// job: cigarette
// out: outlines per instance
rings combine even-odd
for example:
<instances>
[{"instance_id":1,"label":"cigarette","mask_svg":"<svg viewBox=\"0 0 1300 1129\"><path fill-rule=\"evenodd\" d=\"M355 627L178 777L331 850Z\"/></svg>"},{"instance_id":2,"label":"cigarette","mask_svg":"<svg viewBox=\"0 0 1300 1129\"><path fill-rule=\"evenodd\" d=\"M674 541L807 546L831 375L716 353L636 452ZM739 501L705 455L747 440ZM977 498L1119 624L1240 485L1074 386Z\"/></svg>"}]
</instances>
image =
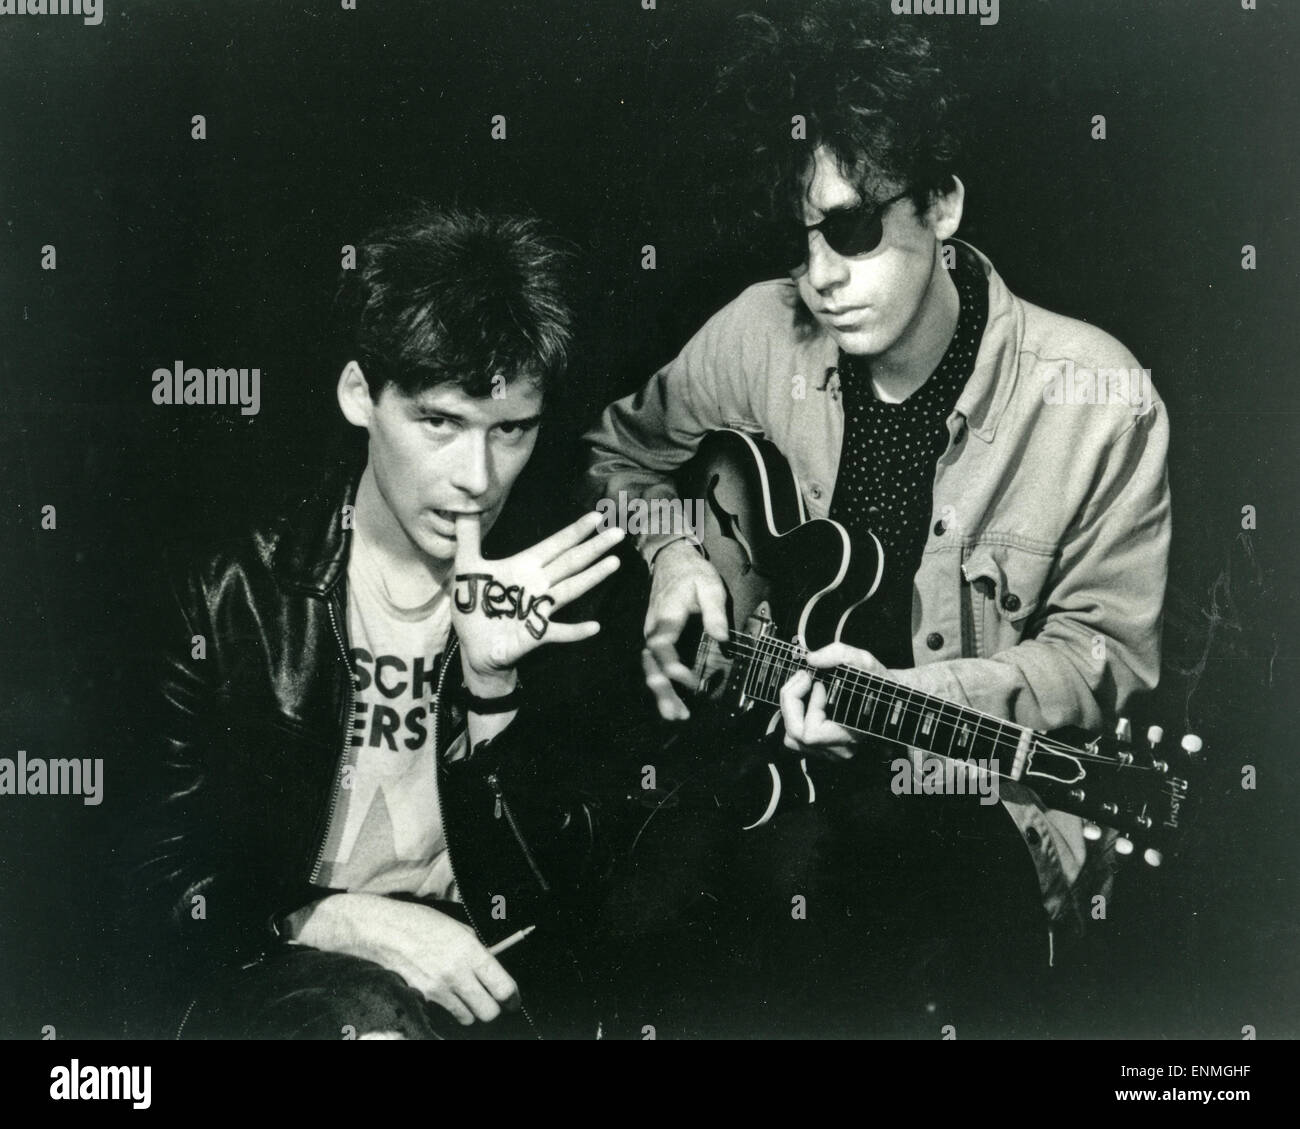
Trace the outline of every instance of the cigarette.
<instances>
[{"instance_id":1,"label":"cigarette","mask_svg":"<svg viewBox=\"0 0 1300 1129\"><path fill-rule=\"evenodd\" d=\"M488 950L489 954L496 955L509 949L524 939L535 930L536 925L530 925L518 931L492 946Z\"/></svg>"}]
</instances>

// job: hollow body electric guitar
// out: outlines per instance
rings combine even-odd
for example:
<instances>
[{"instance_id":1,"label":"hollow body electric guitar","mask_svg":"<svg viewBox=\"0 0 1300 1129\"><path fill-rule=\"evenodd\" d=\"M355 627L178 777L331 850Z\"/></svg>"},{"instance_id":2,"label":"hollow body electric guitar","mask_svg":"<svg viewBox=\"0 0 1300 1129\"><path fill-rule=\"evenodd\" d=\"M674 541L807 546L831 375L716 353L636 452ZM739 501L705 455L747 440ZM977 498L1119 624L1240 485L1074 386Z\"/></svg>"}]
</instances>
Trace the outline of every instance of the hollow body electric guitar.
<instances>
[{"instance_id":1,"label":"hollow body electric guitar","mask_svg":"<svg viewBox=\"0 0 1300 1129\"><path fill-rule=\"evenodd\" d=\"M878 540L854 544L838 521L808 518L798 486L785 460L771 443L742 431L711 432L678 477L681 495L703 502L697 535L727 588L732 629L726 646L703 635L697 649L694 671L699 694L718 704L732 719L765 722L779 704L779 690L795 673L806 668L799 644L811 651L841 639L857 611L867 608L887 565ZM851 730L943 758L949 768L989 772L1032 789L1047 806L1082 816L1088 837L1100 837L1102 825L1119 831L1118 852L1128 855L1140 841L1146 862L1158 866L1186 813L1191 765L1202 749L1198 736L1188 734L1173 754L1161 754L1162 729L1150 727L1145 745L1132 742L1130 722L1120 719L1113 737L1093 736L1074 729L1046 734L907 687L882 676L847 666L811 672L827 688L826 718ZM773 752L746 829L767 823L784 803L814 801L817 787L807 761Z\"/></svg>"}]
</instances>

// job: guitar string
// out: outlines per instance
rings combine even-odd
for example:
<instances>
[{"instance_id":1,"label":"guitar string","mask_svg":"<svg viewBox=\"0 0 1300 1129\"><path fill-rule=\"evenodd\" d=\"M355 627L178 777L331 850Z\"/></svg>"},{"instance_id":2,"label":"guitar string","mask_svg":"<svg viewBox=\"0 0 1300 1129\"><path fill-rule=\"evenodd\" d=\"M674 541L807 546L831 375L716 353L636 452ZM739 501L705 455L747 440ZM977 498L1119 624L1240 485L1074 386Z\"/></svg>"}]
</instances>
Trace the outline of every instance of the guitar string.
<instances>
[{"instance_id":1,"label":"guitar string","mask_svg":"<svg viewBox=\"0 0 1300 1129\"><path fill-rule=\"evenodd\" d=\"M889 695L891 708L897 704L908 719L923 722L927 713L952 725L953 719L962 720L964 714L974 716L974 724L967 725L973 735L982 736L996 747L1019 748L1021 725L995 718L970 707L963 707L909 688L900 683L848 667L840 667L838 677L849 694L862 696L863 687ZM1111 765L1118 763L1115 759L1075 748L1031 729L1032 738L1044 750ZM804 669L818 676L824 674L791 657L777 658L782 671L791 674ZM749 647L749 657L764 661L761 650ZM915 700L917 696L938 704L927 710L925 702ZM1155 771L1148 766L1134 765L1128 767L1147 772ZM1009 728L1017 732L1014 739L1008 737L1005 731ZM784 644L788 653L793 656L794 646ZM914 730L913 741L920 735ZM766 698L773 705L780 703Z\"/></svg>"},{"instance_id":2,"label":"guitar string","mask_svg":"<svg viewBox=\"0 0 1300 1129\"><path fill-rule=\"evenodd\" d=\"M870 673L845 666L837 668L841 682L850 694L862 694L863 687L890 694L891 705L901 705L903 715L918 722L918 731L914 731L914 742L927 712L951 725L965 714L975 717L971 732L991 742L996 747L1010 747L1013 752L1019 748L1021 726L986 714L976 709L957 705ZM732 636L739 649L750 658L770 667L771 663L764 655L763 643L771 650L773 660L791 674L805 669L816 676L823 674L801 662L793 645L772 636L756 637L733 631ZM1079 749L1031 729L1031 739L1043 750L1076 759L1147 774L1157 774L1153 767L1136 763L1124 765L1115 758ZM937 708L929 710L914 695L939 703ZM751 696L775 705L780 703L749 689ZM716 640L706 636L707 648L720 650ZM745 684L758 681L752 670L746 672ZM1008 727L1017 731L1015 740L1008 738L1005 731ZM1173 784L1161 772L1162 782L1172 790ZM952 743L944 755L951 756Z\"/></svg>"},{"instance_id":3,"label":"guitar string","mask_svg":"<svg viewBox=\"0 0 1300 1129\"><path fill-rule=\"evenodd\" d=\"M914 700L913 695L930 696L911 690L899 683L848 667L840 667L842 683L850 693L860 694L863 686L888 692L894 703L901 704L908 717L923 720L925 710L923 704ZM972 709L932 698L939 706L934 712L937 717L961 718L963 712L971 714L975 719L970 728L977 735L986 736L993 732L991 725L997 726L997 734L988 738L995 744L1010 744L1013 748L1019 745L1019 734L1013 742L1007 739L1004 732L1007 727L1022 728ZM781 667L790 674L806 670L818 677L823 673L808 666L796 658L794 646L777 639L777 644L784 647L789 657L774 657ZM759 637L759 644L741 644L741 648L750 659L757 660L750 665L769 664L763 653L762 643L772 637ZM746 673L746 684L757 681L750 671ZM734 637L745 639L752 638L733 632ZM716 641L709 638L710 646L717 647ZM1061 744L1060 748L1063 752L1071 747ZM897 691L902 691L907 697L900 697ZM751 696L758 697L757 693L751 692ZM780 702L770 701L774 706Z\"/></svg>"},{"instance_id":4,"label":"guitar string","mask_svg":"<svg viewBox=\"0 0 1300 1129\"><path fill-rule=\"evenodd\" d=\"M1049 751L1058 751L1072 758L1087 762L1091 762L1113 768L1125 768L1131 773L1139 773L1145 776L1156 776L1156 793L1172 798L1178 794L1173 781L1150 766L1134 764L1124 765L1115 758L1090 753L1051 739L1036 731L1030 730L1031 738ZM894 696L893 701L902 705L904 714L910 717L917 717L918 725L924 716L924 710L919 703L910 700L911 690L901 684L846 667L840 667L849 677L842 679L847 685L851 679L858 685L870 684L862 679L871 679L885 687L901 689L910 698L906 701ZM766 642L774 653L782 648L791 654L795 653L793 646L773 637L759 637L760 642ZM1010 743L1001 731L1007 726L1017 729L1024 728L1009 722L1005 723L997 721L999 734L990 739L996 747ZM934 713L938 716L956 711L956 716L961 717L961 712L968 708L946 703L941 699L931 698L931 700L940 702L940 709ZM762 660L763 651L760 645L746 646L742 643L740 649L748 651L751 658L758 657ZM787 659L777 658L781 670L793 672L796 668L794 663ZM951 742L948 751L939 755L964 763L970 763L967 758L951 756ZM751 692L751 696L773 705L779 704L770 698L765 698L759 693ZM1015 781L1007 772L995 771L994 774L1000 778ZM968 711L976 716L978 725L979 719L990 717L970 708ZM983 731L986 735L991 731L987 725L981 725L975 732ZM798 664L797 669L818 673L803 664ZM750 682L751 676L757 678L752 671L746 671L746 682ZM717 647L716 641L710 639L706 640L713 648ZM1018 750L1020 737L1017 737L1014 748ZM764 678L760 684L765 686L768 679ZM736 637L742 633L732 632Z\"/></svg>"},{"instance_id":5,"label":"guitar string","mask_svg":"<svg viewBox=\"0 0 1300 1129\"><path fill-rule=\"evenodd\" d=\"M841 666L837 669L841 682L853 693L860 693L863 687L889 693L894 703L901 703L908 714L922 721L926 711L924 703L916 701L917 696L938 704L931 712L937 717L962 718L964 713L974 718L973 731L985 736L993 731L989 726L997 726L998 734L988 739L997 744L1008 744L1018 748L1020 736L1018 731L1015 740L1009 740L1003 731L1009 727L1018 730L1027 728L982 712L972 707L961 706L907 687L901 683L847 666ZM798 658L794 646L781 640L775 640L776 647L784 650L785 654L775 660L791 674L805 670L819 677L826 672L809 667ZM1093 755L1029 730L1040 743L1054 745L1053 751L1075 752L1083 756ZM765 661L761 649L747 642L742 642L741 646L751 658ZM733 631L735 638L747 641L756 637ZM716 648L716 642L710 638L709 643ZM765 642L773 637L758 637ZM906 695L906 699L899 696L898 691Z\"/></svg>"}]
</instances>

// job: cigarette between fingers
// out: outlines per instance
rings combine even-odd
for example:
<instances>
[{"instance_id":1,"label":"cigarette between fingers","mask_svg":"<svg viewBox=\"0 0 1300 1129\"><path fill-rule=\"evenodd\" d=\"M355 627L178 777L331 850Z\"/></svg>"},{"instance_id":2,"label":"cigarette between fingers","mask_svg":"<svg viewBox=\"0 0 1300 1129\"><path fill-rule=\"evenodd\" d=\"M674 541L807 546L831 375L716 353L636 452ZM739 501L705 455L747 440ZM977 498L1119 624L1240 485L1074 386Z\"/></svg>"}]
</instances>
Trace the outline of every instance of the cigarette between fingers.
<instances>
[{"instance_id":1,"label":"cigarette between fingers","mask_svg":"<svg viewBox=\"0 0 1300 1129\"><path fill-rule=\"evenodd\" d=\"M536 925L529 925L490 947L488 951L491 955L496 955L507 950L524 939L535 930Z\"/></svg>"}]
</instances>

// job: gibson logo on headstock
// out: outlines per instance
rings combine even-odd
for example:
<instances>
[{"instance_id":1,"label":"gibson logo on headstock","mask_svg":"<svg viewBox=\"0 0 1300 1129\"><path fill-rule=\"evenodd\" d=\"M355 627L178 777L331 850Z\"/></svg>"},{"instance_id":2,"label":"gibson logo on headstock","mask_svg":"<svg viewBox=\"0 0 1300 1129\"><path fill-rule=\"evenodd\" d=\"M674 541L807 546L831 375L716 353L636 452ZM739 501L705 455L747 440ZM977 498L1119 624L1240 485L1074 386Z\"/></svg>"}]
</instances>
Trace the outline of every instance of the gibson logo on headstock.
<instances>
[{"instance_id":1,"label":"gibson logo on headstock","mask_svg":"<svg viewBox=\"0 0 1300 1129\"><path fill-rule=\"evenodd\" d=\"M1182 803L1185 798L1186 782L1179 780L1171 782L1173 786L1169 796L1169 807L1167 817L1162 826L1172 829L1177 829L1179 825L1179 815Z\"/></svg>"}]
</instances>

